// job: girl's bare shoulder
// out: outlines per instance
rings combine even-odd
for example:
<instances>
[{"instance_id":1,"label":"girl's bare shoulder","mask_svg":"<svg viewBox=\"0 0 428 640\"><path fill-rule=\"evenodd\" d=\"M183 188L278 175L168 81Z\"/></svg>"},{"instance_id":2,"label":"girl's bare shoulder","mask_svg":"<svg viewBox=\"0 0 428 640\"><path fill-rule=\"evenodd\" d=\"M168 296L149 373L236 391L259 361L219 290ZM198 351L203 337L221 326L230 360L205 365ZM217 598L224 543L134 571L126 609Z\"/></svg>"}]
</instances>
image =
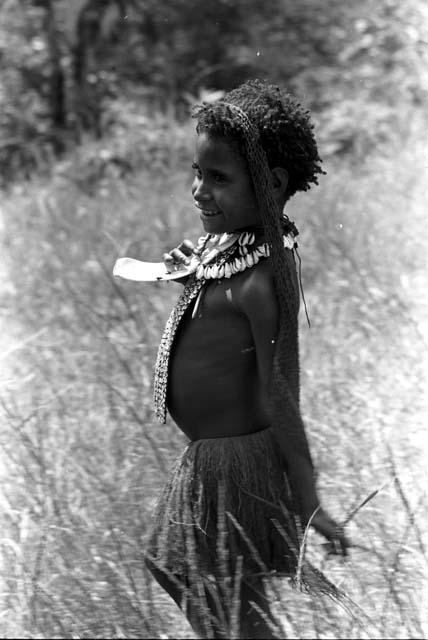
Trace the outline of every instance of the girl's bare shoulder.
<instances>
[{"instance_id":1,"label":"girl's bare shoulder","mask_svg":"<svg viewBox=\"0 0 428 640\"><path fill-rule=\"evenodd\" d=\"M242 311L248 315L252 314L277 317L278 312L278 301L275 286L273 269L271 260L261 260L258 264L236 276L236 293L235 297ZM298 308L298 288L297 275L295 267L294 257L291 251L286 250L286 258L289 262L289 277L293 280L291 289L295 291L296 299L296 308Z\"/></svg>"},{"instance_id":2,"label":"girl's bare shoulder","mask_svg":"<svg viewBox=\"0 0 428 640\"><path fill-rule=\"evenodd\" d=\"M247 315L261 314L265 316L277 315L277 302L274 284L274 279L272 267L270 260L261 260L257 265L239 274L236 280L236 289L235 300L242 311Z\"/></svg>"}]
</instances>

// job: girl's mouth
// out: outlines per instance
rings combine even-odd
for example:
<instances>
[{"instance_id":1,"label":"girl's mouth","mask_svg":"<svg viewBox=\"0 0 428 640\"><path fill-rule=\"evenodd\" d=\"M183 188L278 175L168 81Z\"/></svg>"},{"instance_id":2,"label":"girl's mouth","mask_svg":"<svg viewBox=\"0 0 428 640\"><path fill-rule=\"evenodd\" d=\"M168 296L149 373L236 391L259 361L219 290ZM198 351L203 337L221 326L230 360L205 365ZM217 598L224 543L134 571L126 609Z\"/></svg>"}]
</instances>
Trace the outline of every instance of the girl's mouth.
<instances>
[{"instance_id":1,"label":"girl's mouth","mask_svg":"<svg viewBox=\"0 0 428 640\"><path fill-rule=\"evenodd\" d=\"M214 217L220 214L222 212L218 210L208 210L197 207L200 209L201 213L202 216L208 218Z\"/></svg>"},{"instance_id":2,"label":"girl's mouth","mask_svg":"<svg viewBox=\"0 0 428 640\"><path fill-rule=\"evenodd\" d=\"M220 214L222 212L219 210L215 210L205 209L198 204L195 203L196 209L197 207L200 211L202 216L209 218L210 217L214 217Z\"/></svg>"},{"instance_id":3,"label":"girl's mouth","mask_svg":"<svg viewBox=\"0 0 428 640\"><path fill-rule=\"evenodd\" d=\"M209 218L211 218L214 216L218 216L220 212L221 211L205 211L203 208L202 213Z\"/></svg>"}]
</instances>

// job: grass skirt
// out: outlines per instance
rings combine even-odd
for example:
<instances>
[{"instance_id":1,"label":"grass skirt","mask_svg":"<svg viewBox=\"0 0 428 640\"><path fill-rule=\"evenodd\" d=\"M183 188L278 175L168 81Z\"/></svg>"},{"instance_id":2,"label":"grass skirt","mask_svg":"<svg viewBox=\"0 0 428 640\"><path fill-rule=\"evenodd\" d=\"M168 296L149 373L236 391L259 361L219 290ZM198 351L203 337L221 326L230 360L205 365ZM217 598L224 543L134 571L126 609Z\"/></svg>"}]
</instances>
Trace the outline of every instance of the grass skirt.
<instances>
[{"instance_id":1,"label":"grass skirt","mask_svg":"<svg viewBox=\"0 0 428 640\"><path fill-rule=\"evenodd\" d=\"M297 566L299 543L298 527L291 508L291 497L285 471L285 464L279 453L271 428L243 436L203 439L191 442L177 461L169 481L163 491L156 509L154 528L147 551L149 559L160 569L172 575L189 578L193 575L220 577L231 577L238 571L243 576L276 574L289 576L294 574Z\"/></svg>"}]
</instances>

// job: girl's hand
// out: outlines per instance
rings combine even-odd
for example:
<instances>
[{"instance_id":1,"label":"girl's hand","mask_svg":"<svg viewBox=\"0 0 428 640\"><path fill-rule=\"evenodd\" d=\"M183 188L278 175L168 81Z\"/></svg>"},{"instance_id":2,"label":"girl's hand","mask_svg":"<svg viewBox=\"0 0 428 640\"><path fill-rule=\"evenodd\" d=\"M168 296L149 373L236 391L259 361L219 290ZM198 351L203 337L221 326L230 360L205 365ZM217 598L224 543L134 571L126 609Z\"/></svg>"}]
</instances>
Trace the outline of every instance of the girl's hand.
<instances>
[{"instance_id":1,"label":"girl's hand","mask_svg":"<svg viewBox=\"0 0 428 640\"><path fill-rule=\"evenodd\" d=\"M348 552L348 548L352 546L350 542L345 535L343 527L339 525L320 507L313 517L311 524L315 529L318 532L327 538L328 542L325 546L329 555L338 555L347 556Z\"/></svg>"},{"instance_id":2,"label":"girl's hand","mask_svg":"<svg viewBox=\"0 0 428 640\"><path fill-rule=\"evenodd\" d=\"M169 273L182 269L189 265L191 257L195 251L195 247L190 240L185 240L168 253L163 254L163 261Z\"/></svg>"}]
</instances>

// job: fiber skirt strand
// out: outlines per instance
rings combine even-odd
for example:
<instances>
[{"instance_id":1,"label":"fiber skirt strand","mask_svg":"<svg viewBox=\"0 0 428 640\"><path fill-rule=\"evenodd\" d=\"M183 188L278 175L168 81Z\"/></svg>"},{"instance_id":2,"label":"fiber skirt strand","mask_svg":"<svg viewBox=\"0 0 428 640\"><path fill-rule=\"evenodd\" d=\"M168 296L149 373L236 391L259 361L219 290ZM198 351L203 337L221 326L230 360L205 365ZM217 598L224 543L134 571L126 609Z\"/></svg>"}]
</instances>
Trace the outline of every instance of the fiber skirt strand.
<instances>
[{"instance_id":1,"label":"fiber skirt strand","mask_svg":"<svg viewBox=\"0 0 428 640\"><path fill-rule=\"evenodd\" d=\"M177 576L188 576L196 571L199 575L218 576L233 575L237 565L237 559L241 557L243 575L268 574L292 575L296 571L299 545L298 525L291 509L291 499L283 461L278 452L271 428L250 435L198 440L190 443L176 463L169 481L164 489L156 509L154 529L146 552L157 567Z\"/></svg>"}]
</instances>

